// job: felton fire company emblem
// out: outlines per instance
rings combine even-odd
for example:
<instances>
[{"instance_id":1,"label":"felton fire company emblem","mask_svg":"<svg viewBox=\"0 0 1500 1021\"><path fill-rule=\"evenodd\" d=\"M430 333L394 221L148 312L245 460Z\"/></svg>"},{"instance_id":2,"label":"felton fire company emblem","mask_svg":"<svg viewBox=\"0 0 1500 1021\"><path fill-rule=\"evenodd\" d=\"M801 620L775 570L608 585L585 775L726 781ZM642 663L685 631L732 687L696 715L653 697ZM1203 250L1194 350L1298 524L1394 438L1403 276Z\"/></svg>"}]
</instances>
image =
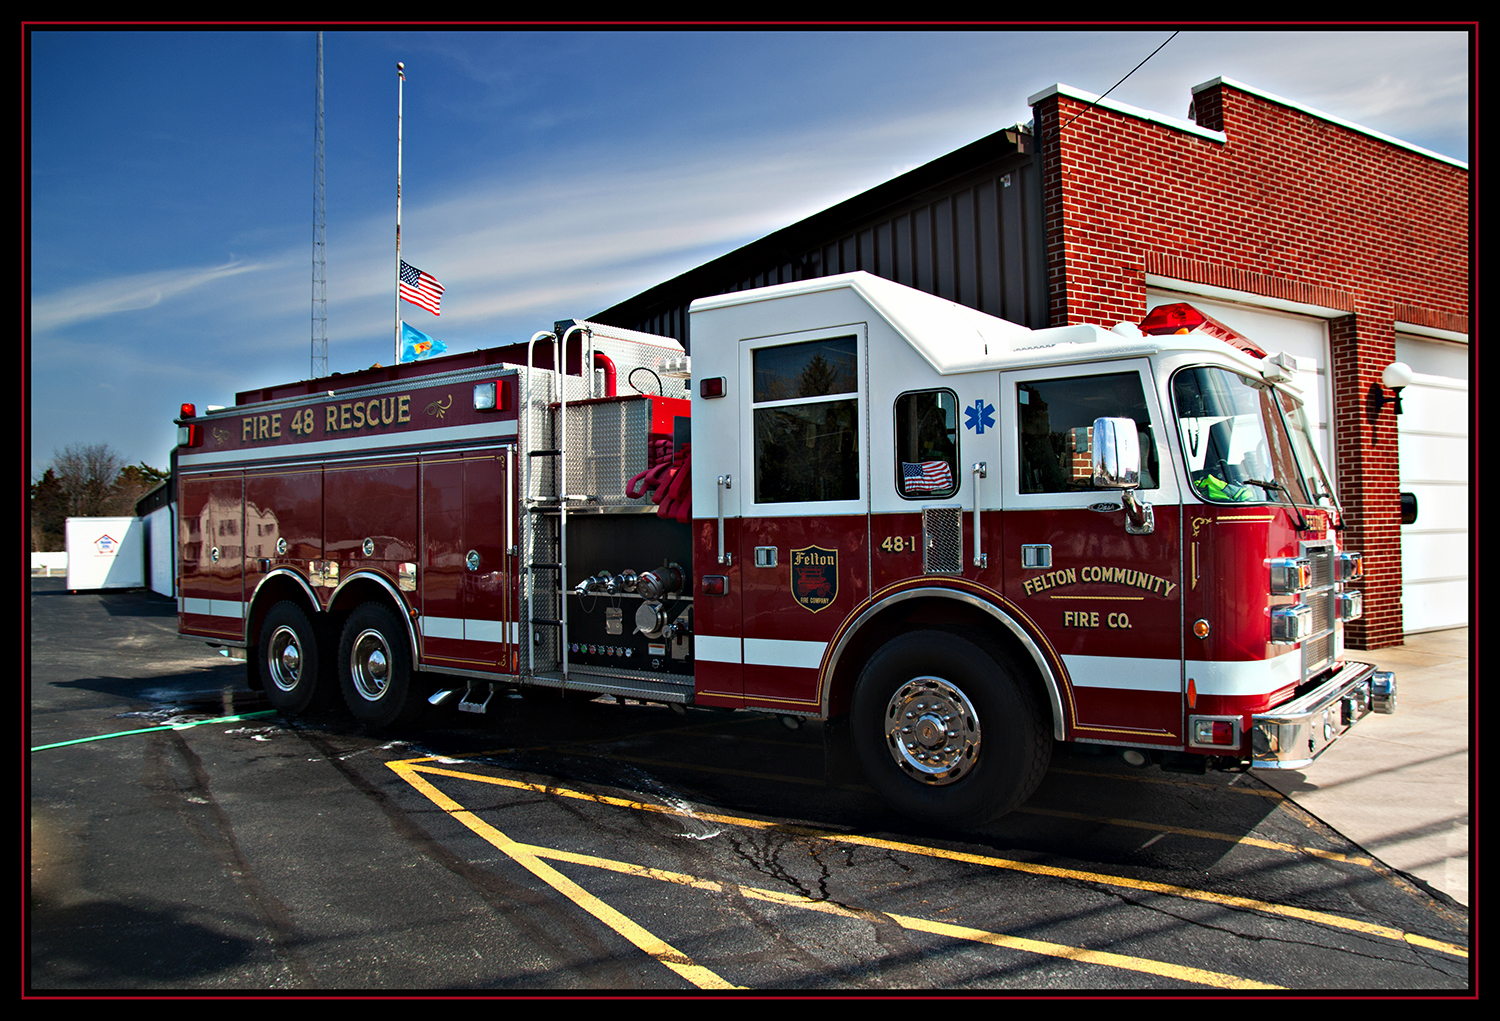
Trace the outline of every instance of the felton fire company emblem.
<instances>
[{"instance_id":1,"label":"felton fire company emblem","mask_svg":"<svg viewBox=\"0 0 1500 1021\"><path fill-rule=\"evenodd\" d=\"M837 597L838 587L838 551L826 549L816 546L810 546L791 551L790 568L791 589L794 600L809 611L816 613L832 604Z\"/></svg>"}]
</instances>

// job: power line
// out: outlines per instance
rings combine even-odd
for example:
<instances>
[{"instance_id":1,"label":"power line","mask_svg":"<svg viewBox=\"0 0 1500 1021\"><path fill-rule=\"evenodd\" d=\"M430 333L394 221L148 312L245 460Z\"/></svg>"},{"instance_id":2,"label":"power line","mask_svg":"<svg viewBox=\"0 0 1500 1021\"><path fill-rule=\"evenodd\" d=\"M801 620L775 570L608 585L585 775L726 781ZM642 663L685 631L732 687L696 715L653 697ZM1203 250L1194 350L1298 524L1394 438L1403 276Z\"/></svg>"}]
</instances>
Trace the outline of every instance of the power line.
<instances>
[{"instance_id":1,"label":"power line","mask_svg":"<svg viewBox=\"0 0 1500 1021\"><path fill-rule=\"evenodd\" d=\"M1062 125L1058 130L1059 135L1077 119L1105 98L1159 52L1179 34L1181 30L1173 32L1171 36L1161 44L1105 93L1096 98L1071 118L1067 123Z\"/></svg>"}]
</instances>

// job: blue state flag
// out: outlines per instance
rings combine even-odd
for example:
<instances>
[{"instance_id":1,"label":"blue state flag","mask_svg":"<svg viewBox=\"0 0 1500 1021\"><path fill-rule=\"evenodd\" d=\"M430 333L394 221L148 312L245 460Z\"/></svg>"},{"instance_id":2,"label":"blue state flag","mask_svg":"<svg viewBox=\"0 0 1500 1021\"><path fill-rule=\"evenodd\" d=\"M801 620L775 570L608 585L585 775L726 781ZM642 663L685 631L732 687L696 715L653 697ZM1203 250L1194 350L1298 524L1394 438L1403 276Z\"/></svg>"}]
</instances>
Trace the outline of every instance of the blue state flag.
<instances>
[{"instance_id":1,"label":"blue state flag","mask_svg":"<svg viewBox=\"0 0 1500 1021\"><path fill-rule=\"evenodd\" d=\"M445 344L410 326L403 321L401 325L402 329L402 348L400 362L414 361L427 357L444 353L447 349Z\"/></svg>"}]
</instances>

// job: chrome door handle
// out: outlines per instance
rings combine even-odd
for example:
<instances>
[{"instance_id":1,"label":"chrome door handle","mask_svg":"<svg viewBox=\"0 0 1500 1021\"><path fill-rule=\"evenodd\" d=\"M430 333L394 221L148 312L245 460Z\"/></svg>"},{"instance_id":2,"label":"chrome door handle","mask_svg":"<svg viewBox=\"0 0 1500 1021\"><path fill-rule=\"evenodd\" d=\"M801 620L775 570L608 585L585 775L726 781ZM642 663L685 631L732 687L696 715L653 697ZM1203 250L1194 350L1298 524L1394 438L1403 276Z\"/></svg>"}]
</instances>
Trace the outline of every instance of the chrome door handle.
<instances>
[{"instance_id":1,"label":"chrome door handle","mask_svg":"<svg viewBox=\"0 0 1500 1021\"><path fill-rule=\"evenodd\" d=\"M987 477L987 462L978 462L973 465L974 483L973 529L974 535L974 554L973 565L980 568L987 568L987 554L981 551L980 492L979 480Z\"/></svg>"},{"instance_id":2,"label":"chrome door handle","mask_svg":"<svg viewBox=\"0 0 1500 1021\"><path fill-rule=\"evenodd\" d=\"M718 553L717 562L722 565L729 565L732 560L732 554L725 552L724 525L724 496L725 490L732 488L732 475L725 474L717 477L717 513Z\"/></svg>"}]
</instances>

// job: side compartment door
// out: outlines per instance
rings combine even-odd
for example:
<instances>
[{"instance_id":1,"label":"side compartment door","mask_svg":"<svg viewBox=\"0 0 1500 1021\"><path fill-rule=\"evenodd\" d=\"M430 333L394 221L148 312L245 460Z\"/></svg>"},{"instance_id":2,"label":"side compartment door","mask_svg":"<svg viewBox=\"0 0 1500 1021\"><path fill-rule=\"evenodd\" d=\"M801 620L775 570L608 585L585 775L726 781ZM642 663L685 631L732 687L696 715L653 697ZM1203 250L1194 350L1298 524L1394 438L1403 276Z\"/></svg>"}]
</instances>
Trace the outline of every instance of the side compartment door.
<instances>
[{"instance_id":1,"label":"side compartment door","mask_svg":"<svg viewBox=\"0 0 1500 1021\"><path fill-rule=\"evenodd\" d=\"M1017 444L1003 471L1005 594L1035 621L1064 663L1071 680L1063 699L1070 740L1182 747L1182 584L1180 558L1180 497L1173 468L1170 429L1147 361L1133 360L1021 370L1001 375L1002 428ZM1092 425L1100 416L1134 419L1142 456L1142 482L1136 497L1152 506L1155 527L1146 535L1128 532L1120 491L1092 488Z\"/></svg>"},{"instance_id":2,"label":"side compartment door","mask_svg":"<svg viewBox=\"0 0 1500 1021\"><path fill-rule=\"evenodd\" d=\"M289 566L305 579L312 578L311 565L323 557L323 502L321 465L313 464L287 468L269 468L247 471L245 475L245 591L252 599L260 581L272 570Z\"/></svg>"},{"instance_id":3,"label":"side compartment door","mask_svg":"<svg viewBox=\"0 0 1500 1021\"><path fill-rule=\"evenodd\" d=\"M426 455L421 462L422 542L418 567L424 663L432 666L489 673L515 671L515 529L514 448L508 446L483 450Z\"/></svg>"},{"instance_id":4,"label":"side compartment door","mask_svg":"<svg viewBox=\"0 0 1500 1021\"><path fill-rule=\"evenodd\" d=\"M178 598L179 628L183 633L224 638L236 641L244 639L244 485L242 473L237 470L179 476Z\"/></svg>"},{"instance_id":5,"label":"side compartment door","mask_svg":"<svg viewBox=\"0 0 1500 1021\"><path fill-rule=\"evenodd\" d=\"M814 712L819 711L818 667L839 625L869 592L869 442L865 324L859 323L739 342L740 522L737 553L743 626L743 685L745 704L771 710Z\"/></svg>"}]
</instances>

